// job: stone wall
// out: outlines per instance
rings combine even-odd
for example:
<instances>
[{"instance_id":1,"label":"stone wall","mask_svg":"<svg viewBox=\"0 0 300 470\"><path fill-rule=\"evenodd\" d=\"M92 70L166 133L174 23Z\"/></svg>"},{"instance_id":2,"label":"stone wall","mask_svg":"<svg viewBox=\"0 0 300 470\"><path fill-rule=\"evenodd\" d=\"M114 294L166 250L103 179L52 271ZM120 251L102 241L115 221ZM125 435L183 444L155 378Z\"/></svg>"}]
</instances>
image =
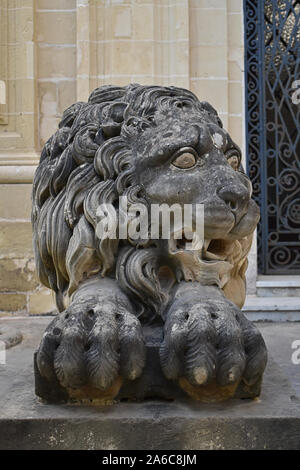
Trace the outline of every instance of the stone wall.
<instances>
[{"instance_id":1,"label":"stone wall","mask_svg":"<svg viewBox=\"0 0 300 470\"><path fill-rule=\"evenodd\" d=\"M132 82L182 86L190 89L202 99L209 101L217 108L225 126L239 145L244 148L243 125L243 23L242 0L0 0L0 230L0 314L40 314L54 310L52 296L48 290L40 287L35 277L30 220L30 198L32 178L42 145L55 130L63 110L77 100L86 100L91 90L103 84L123 85ZM252 257L250 288L256 277L255 255Z\"/></svg>"}]
</instances>

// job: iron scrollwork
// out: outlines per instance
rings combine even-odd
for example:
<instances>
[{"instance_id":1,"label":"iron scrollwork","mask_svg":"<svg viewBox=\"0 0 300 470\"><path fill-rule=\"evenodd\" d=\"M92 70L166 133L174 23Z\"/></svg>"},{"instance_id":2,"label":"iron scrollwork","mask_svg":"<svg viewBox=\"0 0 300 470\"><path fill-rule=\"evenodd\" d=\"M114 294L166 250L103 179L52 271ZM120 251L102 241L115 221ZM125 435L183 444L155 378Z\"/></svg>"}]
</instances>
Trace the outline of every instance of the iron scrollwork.
<instances>
[{"instance_id":1,"label":"iron scrollwork","mask_svg":"<svg viewBox=\"0 0 300 470\"><path fill-rule=\"evenodd\" d=\"M258 269L261 274L300 274L300 109L300 105L292 101L294 82L300 79L300 2L288 0L244 0L245 39L246 120L247 169L253 184L253 197L260 206L262 217L258 229Z\"/></svg>"}]
</instances>

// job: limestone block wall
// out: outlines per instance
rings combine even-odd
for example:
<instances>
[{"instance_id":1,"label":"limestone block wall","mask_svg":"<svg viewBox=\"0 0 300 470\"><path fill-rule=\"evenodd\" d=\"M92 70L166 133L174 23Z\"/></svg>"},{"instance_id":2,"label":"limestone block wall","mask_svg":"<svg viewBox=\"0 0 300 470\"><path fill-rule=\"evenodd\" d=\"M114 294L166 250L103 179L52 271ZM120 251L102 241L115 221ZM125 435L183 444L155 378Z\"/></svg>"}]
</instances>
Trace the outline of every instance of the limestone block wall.
<instances>
[{"instance_id":1,"label":"limestone block wall","mask_svg":"<svg viewBox=\"0 0 300 470\"><path fill-rule=\"evenodd\" d=\"M32 179L42 146L55 130L64 109L77 100L85 100L94 88L103 84L127 84L131 82L182 86L190 89L202 99L210 101L219 112L225 126L239 145L244 148L243 124L243 31L242 0L0 0L0 315L41 314L55 310L51 292L39 285L35 275L30 220L30 199ZM255 282L256 264L253 254L250 284Z\"/></svg>"}]
</instances>

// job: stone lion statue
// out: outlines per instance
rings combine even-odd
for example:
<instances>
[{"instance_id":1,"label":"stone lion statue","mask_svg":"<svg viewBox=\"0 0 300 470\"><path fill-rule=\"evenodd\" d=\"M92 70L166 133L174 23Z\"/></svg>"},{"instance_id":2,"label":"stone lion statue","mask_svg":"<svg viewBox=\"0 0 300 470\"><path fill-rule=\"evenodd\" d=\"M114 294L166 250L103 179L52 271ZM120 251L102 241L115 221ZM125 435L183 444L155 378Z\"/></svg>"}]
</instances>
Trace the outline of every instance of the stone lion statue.
<instances>
[{"instance_id":1,"label":"stone lion statue","mask_svg":"<svg viewBox=\"0 0 300 470\"><path fill-rule=\"evenodd\" d=\"M267 358L266 348L260 332L240 311L245 299L245 274L252 235L259 219L259 209L251 197L251 183L242 168L240 150L224 129L215 109L206 102L200 102L192 92L180 88L132 84L124 87L104 86L93 90L87 102L76 102L65 111L57 131L45 144L34 179L32 217L35 257L38 276L43 284L54 291L59 312L45 331L36 358L38 373L49 382L54 381L71 393L81 389L81 396L117 396L124 382L137 383L144 373L147 362L152 360L147 353L147 342L153 331L162 332L158 344L158 359L162 375L196 399L234 396L240 390L240 396L258 396ZM120 213L119 196L126 197L130 207L140 202L146 207L156 204L204 204L204 239L200 250L186 250L183 241L171 234L170 239L99 236L97 229L101 217L97 211L98 205L113 207Z\"/></svg>"}]
</instances>

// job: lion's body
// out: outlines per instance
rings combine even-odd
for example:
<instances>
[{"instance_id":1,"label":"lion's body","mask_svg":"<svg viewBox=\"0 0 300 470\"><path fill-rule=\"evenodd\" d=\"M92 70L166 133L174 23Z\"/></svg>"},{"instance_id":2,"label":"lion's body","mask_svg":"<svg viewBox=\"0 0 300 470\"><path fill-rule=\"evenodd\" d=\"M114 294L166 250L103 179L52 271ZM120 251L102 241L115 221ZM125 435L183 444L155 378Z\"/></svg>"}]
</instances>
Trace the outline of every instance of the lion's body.
<instances>
[{"instance_id":1,"label":"lion's body","mask_svg":"<svg viewBox=\"0 0 300 470\"><path fill-rule=\"evenodd\" d=\"M258 209L251 199L251 183L240 167L240 151L224 130L216 112L208 103L199 101L191 91L173 87L130 85L126 87L105 86L94 90L87 103L77 102L65 111L57 131L46 143L34 178L32 219L35 255L38 277L43 284L55 291L59 310L67 310L48 329L39 350L38 363L43 375L52 377L54 370L61 383L77 387L88 379L98 388L105 389L113 383L119 373L133 379L142 373L145 356L140 324L165 323L167 343L174 340L167 335L177 311L173 314L172 303L177 291L188 303L200 305L201 286L209 285L221 289L227 298L241 308L245 297L245 273L252 236L259 217ZM202 251L195 254L174 246L174 240L149 240L124 239L97 236L98 206L112 204L120 213L119 200L120 196L126 196L130 206L141 202L148 208L153 204L204 204L204 224L205 238ZM191 383L204 383L215 370L193 368L191 364L201 360L191 353L192 359L185 375ZM164 344L162 352L164 374L171 378L180 376L181 367L169 360L169 348ZM229 355L226 363L231 372L220 382L236 381L245 367L245 353L238 356L239 368L234 369ZM122 344L128 346L132 340L132 359L123 361ZM240 335L243 328L231 320L232 335ZM189 284L200 288L198 298L186 288ZM262 352L260 370L264 370L265 356ZM226 300L231 315L236 307ZM101 338L105 340L101 347L96 347ZM103 347L111 352L103 356Z\"/></svg>"}]
</instances>

